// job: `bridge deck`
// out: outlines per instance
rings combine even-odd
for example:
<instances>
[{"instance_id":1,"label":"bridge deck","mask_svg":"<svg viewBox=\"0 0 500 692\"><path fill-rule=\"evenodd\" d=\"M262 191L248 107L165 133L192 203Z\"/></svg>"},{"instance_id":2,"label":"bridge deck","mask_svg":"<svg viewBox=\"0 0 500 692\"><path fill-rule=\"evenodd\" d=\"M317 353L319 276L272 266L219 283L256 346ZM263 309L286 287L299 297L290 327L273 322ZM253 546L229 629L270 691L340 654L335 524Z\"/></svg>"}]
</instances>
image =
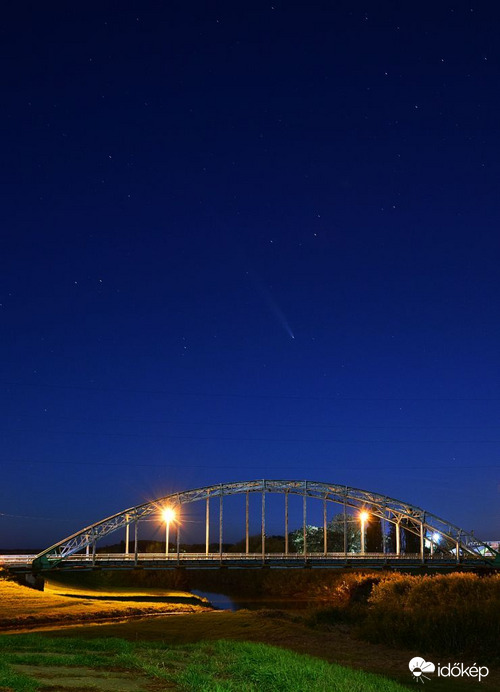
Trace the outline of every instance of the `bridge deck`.
<instances>
[{"instance_id":1,"label":"bridge deck","mask_svg":"<svg viewBox=\"0 0 500 692\"><path fill-rule=\"evenodd\" d=\"M456 560L447 556L426 556L423 560L419 554L407 554L403 555L374 553L370 554L348 553L314 554L284 554L268 553L264 555L260 553L249 554L243 553L190 553L170 554L167 559L166 554L146 553L132 554L98 553L94 557L80 554L69 555L61 563L51 557L43 571L79 571L97 569L174 569L178 567L189 569L211 569L223 567L236 569L269 567L270 568L300 568L305 566L313 568L331 568L360 567L404 569L418 568L424 566L431 569L447 569L461 567L478 567L489 563L476 558ZM13 570L31 570L33 555L6 555L0 557L0 564Z\"/></svg>"}]
</instances>

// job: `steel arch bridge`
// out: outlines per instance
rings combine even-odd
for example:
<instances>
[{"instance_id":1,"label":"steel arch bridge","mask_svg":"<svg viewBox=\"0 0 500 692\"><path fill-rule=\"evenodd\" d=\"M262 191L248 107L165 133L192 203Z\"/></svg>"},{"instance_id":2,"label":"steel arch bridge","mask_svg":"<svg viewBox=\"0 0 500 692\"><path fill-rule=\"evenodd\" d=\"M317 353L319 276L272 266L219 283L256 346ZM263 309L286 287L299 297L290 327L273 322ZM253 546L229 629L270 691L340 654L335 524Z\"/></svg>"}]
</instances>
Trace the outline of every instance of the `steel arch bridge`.
<instances>
[{"instance_id":1,"label":"steel arch bridge","mask_svg":"<svg viewBox=\"0 0 500 692\"><path fill-rule=\"evenodd\" d=\"M153 568L229 566L235 567L267 565L273 567L312 566L380 566L389 565L401 568L423 564L430 567L469 566L500 566L500 554L471 534L421 508L384 495L346 486L305 480L254 480L256 481L226 483L170 494L125 510L86 527L39 553L33 560L31 567L36 573L55 569L104 567L115 568L143 566ZM141 522L157 518L160 522L166 508L176 513L176 545L170 553L167 520L167 552L163 554L139 553L138 529ZM223 552L224 498L234 495L245 495L245 551L241 553ZM180 542L183 509L188 503L205 502L205 552L183 553ZM266 497L270 492L284 495L284 553L266 553ZM302 497L302 551L298 553L289 550L289 499L292 495ZM260 522L262 527L259 553L249 551L249 494L261 494ZM333 504L340 507L343 527L343 550L332 552L328 544L327 509ZM311 526L307 524L308 503L312 500L319 501L323 509L323 527L315 527L322 537L322 551L307 549ZM105 554L97 551L97 542L123 527L125 531L125 552L121 554ZM381 552L371 553L365 551L366 522L375 516L381 525ZM218 551L210 552L210 508L216 502L218 518ZM359 521L361 549L354 550L348 543L348 522ZM413 552L406 551L407 535L413 535ZM389 541L388 529L392 524L392 536ZM130 527L133 532L131 549Z\"/></svg>"}]
</instances>

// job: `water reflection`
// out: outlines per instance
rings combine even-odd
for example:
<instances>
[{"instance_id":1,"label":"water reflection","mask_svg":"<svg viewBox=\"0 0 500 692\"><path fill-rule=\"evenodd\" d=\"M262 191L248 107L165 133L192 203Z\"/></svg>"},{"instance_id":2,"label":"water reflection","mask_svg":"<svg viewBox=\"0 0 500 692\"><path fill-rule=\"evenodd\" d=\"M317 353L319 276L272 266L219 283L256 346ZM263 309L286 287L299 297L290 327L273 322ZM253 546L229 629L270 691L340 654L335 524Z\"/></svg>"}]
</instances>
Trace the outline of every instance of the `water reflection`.
<instances>
[{"instance_id":1,"label":"water reflection","mask_svg":"<svg viewBox=\"0 0 500 692\"><path fill-rule=\"evenodd\" d=\"M207 599L214 608L224 610L230 610L235 611L242 607L239 605L228 596L223 594L203 591L199 590L191 590L191 593L199 597Z\"/></svg>"},{"instance_id":2,"label":"water reflection","mask_svg":"<svg viewBox=\"0 0 500 692\"><path fill-rule=\"evenodd\" d=\"M207 599L215 609L236 611L242 609L254 610L263 609L296 610L301 610L316 606L317 608L317 602L309 600L285 599L271 599L267 598L239 599L236 597L231 597L225 594L198 590L191 590L191 593L199 597Z\"/></svg>"}]
</instances>

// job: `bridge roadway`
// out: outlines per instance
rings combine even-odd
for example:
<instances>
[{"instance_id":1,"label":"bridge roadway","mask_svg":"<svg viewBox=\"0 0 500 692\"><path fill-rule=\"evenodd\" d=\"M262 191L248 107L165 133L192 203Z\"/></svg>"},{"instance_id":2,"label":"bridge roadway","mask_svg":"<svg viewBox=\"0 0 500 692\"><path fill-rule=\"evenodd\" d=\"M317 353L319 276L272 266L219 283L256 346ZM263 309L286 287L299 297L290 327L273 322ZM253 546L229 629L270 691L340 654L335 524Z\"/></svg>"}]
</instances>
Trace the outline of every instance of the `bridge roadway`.
<instances>
[{"instance_id":1,"label":"bridge roadway","mask_svg":"<svg viewBox=\"0 0 500 692\"><path fill-rule=\"evenodd\" d=\"M407 569L423 567L434 569L447 569L460 567L475 568L482 566L477 559L458 559L447 556L426 555L423 560L419 553L403 555L384 553L332 553L328 554L312 553L305 555L301 553L288 554L282 553L218 553L171 553L167 558L164 553L139 553L136 558L135 554L117 553L98 553L94 555L76 554L67 557L62 561L52 558L44 571L86 571L94 569L120 570L127 569L173 569L181 567L187 569L212 569L219 568L242 569L267 567L272 568L378 568ZM0 555L0 566L19 572L31 571L34 555Z\"/></svg>"}]
</instances>

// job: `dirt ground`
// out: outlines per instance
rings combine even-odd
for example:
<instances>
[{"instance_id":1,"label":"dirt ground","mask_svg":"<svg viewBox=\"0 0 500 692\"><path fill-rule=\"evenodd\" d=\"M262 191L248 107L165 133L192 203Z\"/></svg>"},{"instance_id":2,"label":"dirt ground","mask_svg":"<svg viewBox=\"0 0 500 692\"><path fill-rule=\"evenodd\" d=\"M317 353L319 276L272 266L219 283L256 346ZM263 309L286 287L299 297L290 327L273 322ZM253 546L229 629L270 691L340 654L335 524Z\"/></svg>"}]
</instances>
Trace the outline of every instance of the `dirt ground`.
<instances>
[{"instance_id":1,"label":"dirt ground","mask_svg":"<svg viewBox=\"0 0 500 692\"><path fill-rule=\"evenodd\" d=\"M131 617L179 612L191 613L207 609L206 604L189 593L165 591L153 595L148 591L128 589L108 591L100 590L76 589L71 587L47 583L44 593L21 585L12 580L0 577L0 632L37 628L54 624L94 622L102 622L125 616Z\"/></svg>"},{"instance_id":2,"label":"dirt ground","mask_svg":"<svg viewBox=\"0 0 500 692\"><path fill-rule=\"evenodd\" d=\"M386 646L367 643L356 638L349 627L339 625L328 630L311 627L306 623L304 610L295 612L268 610L228 612L212 611L201 603L191 602L192 594L177 592L152 593L148 590L115 589L111 592L91 589L72 589L66 586L48 585L46 592L38 592L5 580L0 582L0 633L30 632L39 631L41 636L90 638L117 637L135 641L161 641L172 645L219 639L262 642L282 647L350 667L384 675L414 688L407 662L413 657L427 652L390 648ZM446 680L433 677L432 688L446 692L465 692L479 689L489 692L500 690L500 671L490 668L490 675L479 684L471 680ZM462 661L465 665L488 665L488 661ZM151 599L164 597L179 601L171 603ZM148 600L134 603L134 597Z\"/></svg>"},{"instance_id":3,"label":"dirt ground","mask_svg":"<svg viewBox=\"0 0 500 692\"><path fill-rule=\"evenodd\" d=\"M262 642L319 657L330 662L383 675L414 688L408 667L409 659L423 652L395 649L380 645L370 644L355 638L347 628L339 626L330 631L318 630L307 626L300 615L268 611L213 612L176 615L95 626L66 627L58 630L43 630L47 636L68 637L118 637L134 641L159 640L173 645L219 639ZM433 678L432 683L433 688L445 692L465 692L479 689L490 692L500 690L500 671L491 669L489 676L478 685L472 680L449 680ZM477 661L463 661L470 666Z\"/></svg>"}]
</instances>

